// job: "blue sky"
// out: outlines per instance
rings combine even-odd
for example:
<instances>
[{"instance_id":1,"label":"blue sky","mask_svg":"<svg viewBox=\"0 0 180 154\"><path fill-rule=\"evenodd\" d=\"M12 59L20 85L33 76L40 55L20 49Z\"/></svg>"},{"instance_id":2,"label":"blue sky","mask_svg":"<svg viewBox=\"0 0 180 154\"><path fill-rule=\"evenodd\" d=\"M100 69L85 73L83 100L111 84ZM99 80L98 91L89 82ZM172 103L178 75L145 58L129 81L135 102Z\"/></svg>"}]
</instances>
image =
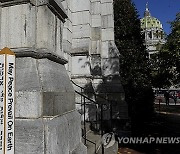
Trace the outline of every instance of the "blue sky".
<instances>
[{"instance_id":1,"label":"blue sky","mask_svg":"<svg viewBox=\"0 0 180 154\"><path fill-rule=\"evenodd\" d=\"M145 10L146 4L148 1L148 6L151 14L152 16L158 18L161 22L163 25L164 31L168 34L169 34L171 30L170 28L170 24L166 23L169 21L173 21L175 19L176 13L180 12L180 0L132 0L135 4L140 16L140 18L142 18Z\"/></svg>"}]
</instances>

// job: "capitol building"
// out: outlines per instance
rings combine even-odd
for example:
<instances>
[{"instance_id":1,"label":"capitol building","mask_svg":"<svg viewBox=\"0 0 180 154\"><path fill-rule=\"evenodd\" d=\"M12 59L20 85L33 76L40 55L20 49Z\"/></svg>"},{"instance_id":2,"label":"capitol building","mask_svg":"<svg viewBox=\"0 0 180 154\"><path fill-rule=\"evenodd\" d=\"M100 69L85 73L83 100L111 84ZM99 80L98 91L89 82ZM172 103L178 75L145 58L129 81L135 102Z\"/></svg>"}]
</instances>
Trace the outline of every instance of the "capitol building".
<instances>
[{"instance_id":1,"label":"capitol building","mask_svg":"<svg viewBox=\"0 0 180 154\"><path fill-rule=\"evenodd\" d=\"M147 3L146 5L146 9L144 13L144 17L141 19L141 27L143 35L144 35L145 41L146 50L147 50L149 54L149 58L155 53L157 53L159 49L165 42L165 34L163 30L163 27L160 21L156 18L152 16L150 12Z\"/></svg>"}]
</instances>

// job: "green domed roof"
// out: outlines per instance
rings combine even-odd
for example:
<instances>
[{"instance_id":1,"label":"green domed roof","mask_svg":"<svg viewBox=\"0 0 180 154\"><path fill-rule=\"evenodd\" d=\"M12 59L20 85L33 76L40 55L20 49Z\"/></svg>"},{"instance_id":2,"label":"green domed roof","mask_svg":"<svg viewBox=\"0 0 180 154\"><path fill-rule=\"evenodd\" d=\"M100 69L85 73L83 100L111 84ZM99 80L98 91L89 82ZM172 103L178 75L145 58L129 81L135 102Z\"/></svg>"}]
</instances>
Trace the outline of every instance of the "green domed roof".
<instances>
[{"instance_id":1,"label":"green domed roof","mask_svg":"<svg viewBox=\"0 0 180 154\"><path fill-rule=\"evenodd\" d=\"M150 12L148 8L148 4L146 4L146 9L144 14L144 18L141 19L141 27L142 29L149 28L147 29L154 28L162 28L162 25L160 21L156 18L151 16Z\"/></svg>"},{"instance_id":2,"label":"green domed roof","mask_svg":"<svg viewBox=\"0 0 180 154\"><path fill-rule=\"evenodd\" d=\"M162 24L161 23L157 18L150 16L145 16L145 17L141 19L141 27L142 29L149 28L162 28Z\"/></svg>"}]
</instances>

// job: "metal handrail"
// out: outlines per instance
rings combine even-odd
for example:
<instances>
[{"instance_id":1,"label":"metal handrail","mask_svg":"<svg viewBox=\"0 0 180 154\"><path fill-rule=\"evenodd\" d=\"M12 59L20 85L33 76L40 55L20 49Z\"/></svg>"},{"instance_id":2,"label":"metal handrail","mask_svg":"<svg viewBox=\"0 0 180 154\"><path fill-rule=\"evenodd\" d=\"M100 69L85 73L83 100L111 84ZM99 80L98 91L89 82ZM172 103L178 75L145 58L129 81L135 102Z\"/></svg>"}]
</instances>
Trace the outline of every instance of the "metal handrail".
<instances>
[{"instance_id":1,"label":"metal handrail","mask_svg":"<svg viewBox=\"0 0 180 154\"><path fill-rule=\"evenodd\" d=\"M96 143L86 138L87 141L93 144L94 144L95 148L95 154L97 153L96 144ZM84 136L83 137L85 140Z\"/></svg>"},{"instance_id":2,"label":"metal handrail","mask_svg":"<svg viewBox=\"0 0 180 154\"><path fill-rule=\"evenodd\" d=\"M98 104L93 100L91 99L79 92L75 90L75 93L79 94L82 98L83 96L84 104L84 136L81 137L83 137L85 141L85 145L86 145L86 141L90 142L90 143L94 144L95 148L95 154L96 154L97 149L96 148L96 143L88 139L87 140L86 133L86 128L85 115L85 106L86 104L85 99L87 99L92 102L96 104ZM82 102L82 99L81 100ZM82 104L82 103L81 102L81 104Z\"/></svg>"},{"instance_id":3,"label":"metal handrail","mask_svg":"<svg viewBox=\"0 0 180 154\"><path fill-rule=\"evenodd\" d=\"M91 92L93 95L94 93L95 98L100 97L98 98L102 98L102 99L107 101L110 102L110 100L101 96L97 95L95 92ZM72 80L70 81L76 86L80 88L81 88L82 91L82 89L85 90L85 88L78 85Z\"/></svg>"},{"instance_id":4,"label":"metal handrail","mask_svg":"<svg viewBox=\"0 0 180 154\"><path fill-rule=\"evenodd\" d=\"M84 135L83 137L85 141L85 145L86 145L86 141L87 141L95 145L95 154L96 154L96 143L92 141L87 139L86 133L86 129L85 114L85 108L86 104L85 99L86 99L93 103L94 104L99 104L97 103L93 100L86 96L87 95L82 94L82 90L84 90L86 89L78 85L73 81L71 79L71 81L73 84L81 89L81 92L79 92L76 90L75 89L75 93L79 94L81 97L81 105L82 103L82 98L83 96L84 104ZM103 136L103 130L102 128L103 124L102 119L103 121L102 105L101 103L101 136ZM101 96L98 96L99 97L109 102L111 102L111 101ZM90 92L94 94L96 100L96 97L97 99L97 94L94 92ZM104 154L104 149L102 145L102 154ZM96 120L97 122L97 119Z\"/></svg>"},{"instance_id":5,"label":"metal handrail","mask_svg":"<svg viewBox=\"0 0 180 154\"><path fill-rule=\"evenodd\" d=\"M78 87L82 89L86 89L78 85L72 80L71 81L72 83Z\"/></svg>"},{"instance_id":6,"label":"metal handrail","mask_svg":"<svg viewBox=\"0 0 180 154\"><path fill-rule=\"evenodd\" d=\"M79 92L75 90L76 93L82 96L92 102L96 104L98 104L96 102L85 95L80 93L81 92Z\"/></svg>"}]
</instances>

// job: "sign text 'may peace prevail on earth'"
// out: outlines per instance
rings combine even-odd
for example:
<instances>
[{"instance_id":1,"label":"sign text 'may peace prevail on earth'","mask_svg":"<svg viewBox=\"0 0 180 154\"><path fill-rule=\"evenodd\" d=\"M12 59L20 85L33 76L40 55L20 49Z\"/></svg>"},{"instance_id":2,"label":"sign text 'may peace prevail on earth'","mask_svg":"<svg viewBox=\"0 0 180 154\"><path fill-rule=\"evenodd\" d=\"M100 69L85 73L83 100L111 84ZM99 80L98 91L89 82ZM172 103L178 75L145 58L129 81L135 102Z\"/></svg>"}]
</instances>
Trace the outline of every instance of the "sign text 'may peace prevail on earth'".
<instances>
[{"instance_id":1,"label":"sign text 'may peace prevail on earth'","mask_svg":"<svg viewBox=\"0 0 180 154\"><path fill-rule=\"evenodd\" d=\"M14 53L7 48L5 48L1 50L0 55L0 154L14 154L14 135L15 137L14 130L14 106L15 102L13 101L15 100L14 97L15 76L15 57Z\"/></svg>"}]
</instances>

